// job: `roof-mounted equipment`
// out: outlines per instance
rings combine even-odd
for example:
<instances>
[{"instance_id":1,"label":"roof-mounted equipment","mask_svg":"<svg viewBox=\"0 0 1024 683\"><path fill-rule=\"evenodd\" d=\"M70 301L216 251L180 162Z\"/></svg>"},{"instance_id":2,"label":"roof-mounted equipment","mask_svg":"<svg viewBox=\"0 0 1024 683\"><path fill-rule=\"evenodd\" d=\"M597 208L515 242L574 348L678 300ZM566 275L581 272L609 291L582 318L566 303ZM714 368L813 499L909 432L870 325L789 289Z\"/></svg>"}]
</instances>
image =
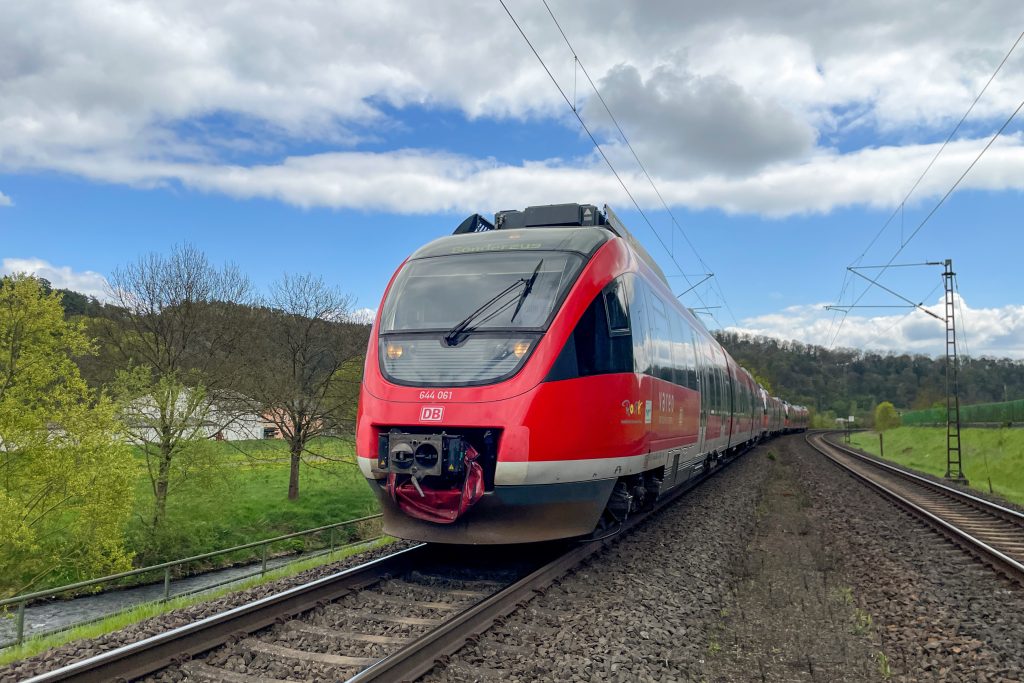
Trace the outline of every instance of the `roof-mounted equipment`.
<instances>
[{"instance_id":1,"label":"roof-mounted equipment","mask_svg":"<svg viewBox=\"0 0 1024 683\"><path fill-rule=\"evenodd\" d=\"M570 203L535 206L528 207L523 210L505 210L496 212L493 224L478 214L474 214L463 221L453 233L457 235L498 230L545 228L546 227L600 227L606 229L628 242L632 248L663 282L668 284L664 273L647 251L606 204L601 212L595 205Z\"/></svg>"}]
</instances>

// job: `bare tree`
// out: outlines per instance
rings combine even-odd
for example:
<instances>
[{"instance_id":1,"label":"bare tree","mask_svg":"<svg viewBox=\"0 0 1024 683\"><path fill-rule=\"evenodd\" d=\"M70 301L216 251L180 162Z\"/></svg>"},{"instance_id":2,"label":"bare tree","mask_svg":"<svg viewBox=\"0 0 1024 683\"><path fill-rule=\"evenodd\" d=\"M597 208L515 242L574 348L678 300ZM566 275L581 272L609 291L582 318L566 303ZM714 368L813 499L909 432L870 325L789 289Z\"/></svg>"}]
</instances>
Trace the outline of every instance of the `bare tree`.
<instances>
[{"instance_id":1,"label":"bare tree","mask_svg":"<svg viewBox=\"0 0 1024 683\"><path fill-rule=\"evenodd\" d=\"M311 440L323 436L347 437L353 430L357 392L368 335L368 327L351 322L352 297L324 283L321 277L308 275L286 276L273 285L265 307L260 310L254 331L255 343L249 347L246 395L263 411L266 419L274 424L289 445L290 463L288 498L293 500L299 497L299 468L304 454L308 454Z\"/></svg>"},{"instance_id":2,"label":"bare tree","mask_svg":"<svg viewBox=\"0 0 1024 683\"><path fill-rule=\"evenodd\" d=\"M122 415L131 436L145 454L154 495L153 528L159 531L166 514L167 497L177 476L183 476L188 467L176 467L177 462L188 455L190 445L209 436L222 422L234 419L223 406L236 396L237 374L234 359L245 341L246 319L250 314L251 287L248 279L230 264L217 269L194 245L177 245L169 256L151 253L115 271L109 281L109 295L117 308L97 325L106 354L119 368L109 384L122 405Z\"/></svg>"}]
</instances>

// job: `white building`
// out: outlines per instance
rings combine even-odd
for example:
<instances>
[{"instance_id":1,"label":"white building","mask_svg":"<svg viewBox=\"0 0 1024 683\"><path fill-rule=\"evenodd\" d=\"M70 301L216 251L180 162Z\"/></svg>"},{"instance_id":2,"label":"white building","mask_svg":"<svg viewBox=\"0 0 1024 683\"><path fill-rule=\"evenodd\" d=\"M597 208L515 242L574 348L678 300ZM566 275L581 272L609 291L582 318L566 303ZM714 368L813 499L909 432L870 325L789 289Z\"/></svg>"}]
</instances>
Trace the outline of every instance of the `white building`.
<instances>
[{"instance_id":1,"label":"white building","mask_svg":"<svg viewBox=\"0 0 1024 683\"><path fill-rule=\"evenodd\" d=\"M219 399L208 396L193 398L192 391L186 388L178 393L174 401L159 402L151 396L138 398L122 411L121 418L126 428L128 442L137 445L159 441L164 421L173 431L176 439L189 439L206 438L231 441L264 438L264 420L261 415L251 410L244 401L229 396ZM167 419L161 421L161 406Z\"/></svg>"}]
</instances>

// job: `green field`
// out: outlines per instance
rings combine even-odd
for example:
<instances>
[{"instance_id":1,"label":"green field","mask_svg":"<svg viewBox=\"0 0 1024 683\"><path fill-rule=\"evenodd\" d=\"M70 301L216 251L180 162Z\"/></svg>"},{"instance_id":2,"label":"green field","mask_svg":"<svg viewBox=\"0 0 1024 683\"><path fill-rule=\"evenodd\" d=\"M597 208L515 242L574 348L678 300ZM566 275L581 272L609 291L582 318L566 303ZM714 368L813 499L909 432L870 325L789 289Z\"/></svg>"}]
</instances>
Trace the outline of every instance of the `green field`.
<instances>
[{"instance_id":1,"label":"green field","mask_svg":"<svg viewBox=\"0 0 1024 683\"><path fill-rule=\"evenodd\" d=\"M963 468L972 488L985 492L989 492L989 482L994 493L1019 505L1024 505L1024 429L979 429L962 429L961 436ZM943 476L946 471L946 428L922 427L902 427L884 433L885 459L932 475ZM878 435L873 431L852 434L852 444L872 454L879 455Z\"/></svg>"},{"instance_id":2,"label":"green field","mask_svg":"<svg viewBox=\"0 0 1024 683\"><path fill-rule=\"evenodd\" d=\"M142 454L137 454L140 464L134 513L128 532L129 547L137 553L137 564L149 564L202 553L372 514L378 511L377 503L352 457L351 443L336 439L319 439L309 449L321 457L301 464L299 498L295 502L287 499L289 468L287 444L279 440L223 442L209 441L199 445L204 450L187 473L169 493L166 530L154 539L149 531L153 505L153 495ZM278 552L290 548L302 548L302 541L273 549Z\"/></svg>"}]
</instances>

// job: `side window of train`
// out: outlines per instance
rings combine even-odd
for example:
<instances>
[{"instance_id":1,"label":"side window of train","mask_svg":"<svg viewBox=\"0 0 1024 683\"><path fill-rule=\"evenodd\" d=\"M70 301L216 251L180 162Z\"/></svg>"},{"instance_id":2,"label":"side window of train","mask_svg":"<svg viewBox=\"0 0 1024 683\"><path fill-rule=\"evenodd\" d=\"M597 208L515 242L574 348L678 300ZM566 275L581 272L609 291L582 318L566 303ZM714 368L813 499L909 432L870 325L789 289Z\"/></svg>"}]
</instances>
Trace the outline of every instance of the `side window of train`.
<instances>
[{"instance_id":1,"label":"side window of train","mask_svg":"<svg viewBox=\"0 0 1024 683\"><path fill-rule=\"evenodd\" d=\"M609 283L602 292L605 307L606 317L610 336L618 336L630 333L630 322L628 314L628 305L626 295L626 284L621 278Z\"/></svg>"},{"instance_id":2,"label":"side window of train","mask_svg":"<svg viewBox=\"0 0 1024 683\"><path fill-rule=\"evenodd\" d=\"M677 314L673 316L672 326L674 347L673 354L675 369L676 384L692 389L697 389L697 371L693 330L685 318Z\"/></svg>"},{"instance_id":3,"label":"side window of train","mask_svg":"<svg viewBox=\"0 0 1024 683\"><path fill-rule=\"evenodd\" d=\"M647 374L653 374L651 360L650 345L651 330L647 304L648 296L643 282L631 274L625 274L622 279L626 291L632 335L634 364L636 371Z\"/></svg>"},{"instance_id":4,"label":"side window of train","mask_svg":"<svg viewBox=\"0 0 1024 683\"><path fill-rule=\"evenodd\" d=\"M674 365L672 355L672 340L671 327L665 305L657 294L649 291L649 301L651 309L652 348L653 362L653 376L669 382L674 382Z\"/></svg>"},{"instance_id":5,"label":"side window of train","mask_svg":"<svg viewBox=\"0 0 1024 683\"><path fill-rule=\"evenodd\" d=\"M613 281L600 292L587 307L548 374L547 381L555 381L593 375L626 372L633 372L633 342L629 324L628 311L619 281ZM609 312L609 300L612 308L619 307L613 312Z\"/></svg>"}]
</instances>

